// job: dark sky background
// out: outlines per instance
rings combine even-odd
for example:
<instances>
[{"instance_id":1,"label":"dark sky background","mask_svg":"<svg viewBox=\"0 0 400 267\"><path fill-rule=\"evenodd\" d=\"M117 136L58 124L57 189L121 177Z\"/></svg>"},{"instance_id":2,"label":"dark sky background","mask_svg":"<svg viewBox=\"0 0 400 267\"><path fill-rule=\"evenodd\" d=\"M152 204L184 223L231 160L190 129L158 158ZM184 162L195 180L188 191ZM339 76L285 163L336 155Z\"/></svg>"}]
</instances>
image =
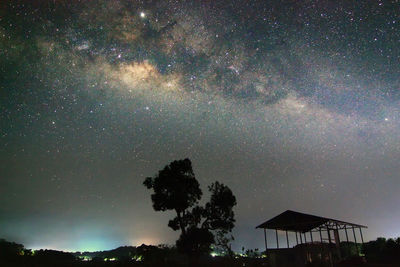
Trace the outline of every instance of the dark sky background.
<instances>
[{"instance_id":1,"label":"dark sky background","mask_svg":"<svg viewBox=\"0 0 400 267\"><path fill-rule=\"evenodd\" d=\"M256 225L288 209L369 225L365 240L381 236L400 237L400 164L400 1L305 0L231 1L145 1L126 0L55 1L0 1L0 237L25 244L29 248L48 248L68 250L89 250L108 249L123 245L174 243L178 234L166 226L173 213L155 212L151 206L150 192L142 184L145 177L153 175L171 161L189 157L204 192L211 182L218 180L229 186L237 197L234 249L264 247L262 231L254 229Z\"/></svg>"}]
</instances>

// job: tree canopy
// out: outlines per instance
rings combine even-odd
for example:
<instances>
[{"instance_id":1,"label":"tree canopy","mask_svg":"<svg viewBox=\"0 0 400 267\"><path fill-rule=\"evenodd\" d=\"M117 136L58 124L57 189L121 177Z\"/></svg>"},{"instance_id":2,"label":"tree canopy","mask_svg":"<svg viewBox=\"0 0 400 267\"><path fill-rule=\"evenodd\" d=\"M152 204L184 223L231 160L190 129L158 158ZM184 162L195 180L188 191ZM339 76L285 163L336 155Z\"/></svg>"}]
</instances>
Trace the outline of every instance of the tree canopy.
<instances>
[{"instance_id":1,"label":"tree canopy","mask_svg":"<svg viewBox=\"0 0 400 267\"><path fill-rule=\"evenodd\" d=\"M236 199L229 187L217 181L211 184L208 188L211 194L210 200L203 206L197 205L202 196L202 192L193 172L191 161L187 159L172 162L161 170L153 177L146 178L143 184L149 189L153 190L151 197L154 210L158 211L175 210L177 215L169 221L168 226L176 231L181 229L181 234L177 244L178 249L190 254L196 254L209 252L211 244L221 245L225 247L231 238L220 238L232 231L235 222L233 208L236 204ZM222 239L224 244L219 244Z\"/></svg>"}]
</instances>

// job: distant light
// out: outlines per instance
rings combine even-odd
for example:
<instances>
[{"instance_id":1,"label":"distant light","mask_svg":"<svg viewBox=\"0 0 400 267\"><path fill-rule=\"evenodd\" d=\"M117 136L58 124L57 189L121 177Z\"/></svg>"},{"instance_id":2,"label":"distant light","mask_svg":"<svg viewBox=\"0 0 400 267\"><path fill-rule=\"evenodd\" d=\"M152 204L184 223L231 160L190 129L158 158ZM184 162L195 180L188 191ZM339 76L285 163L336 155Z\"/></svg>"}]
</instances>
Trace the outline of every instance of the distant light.
<instances>
[{"instance_id":1,"label":"distant light","mask_svg":"<svg viewBox=\"0 0 400 267\"><path fill-rule=\"evenodd\" d=\"M136 261L139 262L143 261L143 256L141 255L136 255L131 259Z\"/></svg>"},{"instance_id":2,"label":"distant light","mask_svg":"<svg viewBox=\"0 0 400 267\"><path fill-rule=\"evenodd\" d=\"M140 15L141 18L145 18L146 16L147 15L143 12L141 12Z\"/></svg>"},{"instance_id":3,"label":"distant light","mask_svg":"<svg viewBox=\"0 0 400 267\"><path fill-rule=\"evenodd\" d=\"M389 121L389 119L388 118L384 118L385 121Z\"/></svg>"},{"instance_id":4,"label":"distant light","mask_svg":"<svg viewBox=\"0 0 400 267\"><path fill-rule=\"evenodd\" d=\"M79 258L83 261L90 261L93 259L91 257L87 256L79 256Z\"/></svg>"}]
</instances>

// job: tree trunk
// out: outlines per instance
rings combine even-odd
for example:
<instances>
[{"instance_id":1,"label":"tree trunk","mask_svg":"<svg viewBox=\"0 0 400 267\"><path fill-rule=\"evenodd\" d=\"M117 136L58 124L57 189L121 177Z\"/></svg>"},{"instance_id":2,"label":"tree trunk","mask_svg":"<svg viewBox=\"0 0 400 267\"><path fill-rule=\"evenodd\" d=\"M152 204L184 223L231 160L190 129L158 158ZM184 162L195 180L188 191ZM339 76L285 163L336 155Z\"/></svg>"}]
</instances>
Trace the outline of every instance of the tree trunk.
<instances>
[{"instance_id":1,"label":"tree trunk","mask_svg":"<svg viewBox=\"0 0 400 267\"><path fill-rule=\"evenodd\" d=\"M183 235L186 235L186 230L183 224L182 217L181 218L181 213L176 210L179 223L179 225L181 229Z\"/></svg>"}]
</instances>

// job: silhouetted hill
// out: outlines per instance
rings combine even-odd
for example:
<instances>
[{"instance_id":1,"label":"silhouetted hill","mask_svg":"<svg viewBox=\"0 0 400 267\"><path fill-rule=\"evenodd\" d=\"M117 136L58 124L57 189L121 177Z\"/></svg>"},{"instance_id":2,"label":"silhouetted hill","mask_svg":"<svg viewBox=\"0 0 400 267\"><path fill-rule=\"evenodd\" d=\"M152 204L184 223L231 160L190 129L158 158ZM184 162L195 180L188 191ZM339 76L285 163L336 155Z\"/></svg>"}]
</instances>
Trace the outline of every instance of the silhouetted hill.
<instances>
[{"instance_id":1,"label":"silhouetted hill","mask_svg":"<svg viewBox=\"0 0 400 267\"><path fill-rule=\"evenodd\" d=\"M91 259L95 258L108 259L129 260L135 257L137 249L136 247L132 246L122 246L115 249L109 250L90 252L77 252L73 253L74 256L81 259Z\"/></svg>"},{"instance_id":2,"label":"silhouetted hill","mask_svg":"<svg viewBox=\"0 0 400 267\"><path fill-rule=\"evenodd\" d=\"M72 253L47 249L36 250L32 251L19 244L0 239L0 266L15 267L36 267L57 266L61 267L74 266L149 266L168 266L179 267L188 266L192 267L201 266L229 266L233 267L240 266L268 266L268 260L262 257L262 253L258 253L258 251L247 251L246 253L238 254L233 258L227 257L213 257L209 255L193 259L182 254L174 247L163 245L156 246L148 245L142 245L138 247L132 246L123 246L110 250L91 252L78 252ZM400 261L398 255L400 255L400 238L395 240L391 239L380 238L366 243L362 246L362 250L368 262L362 261L362 257L349 257L341 262L338 266L400 266ZM354 255L346 250L352 250L357 251L353 243L347 243L343 242L343 256L347 254Z\"/></svg>"}]
</instances>

